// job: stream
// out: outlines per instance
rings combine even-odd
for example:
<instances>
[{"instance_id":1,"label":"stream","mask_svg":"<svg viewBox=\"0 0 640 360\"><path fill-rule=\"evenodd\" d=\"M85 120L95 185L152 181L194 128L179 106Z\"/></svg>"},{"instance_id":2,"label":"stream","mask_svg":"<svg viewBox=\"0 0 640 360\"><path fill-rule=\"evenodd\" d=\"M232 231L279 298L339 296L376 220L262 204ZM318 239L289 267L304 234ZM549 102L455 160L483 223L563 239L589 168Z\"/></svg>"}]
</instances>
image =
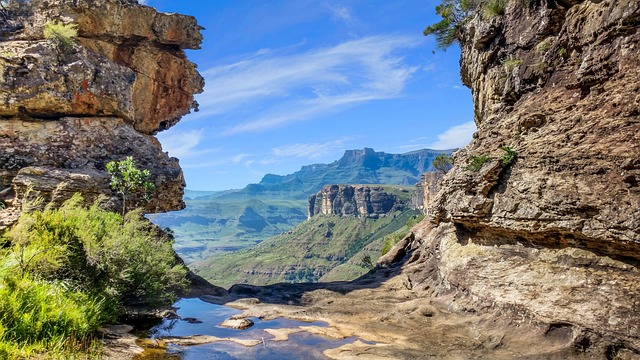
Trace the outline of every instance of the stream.
<instances>
[{"instance_id":1,"label":"stream","mask_svg":"<svg viewBox=\"0 0 640 360\"><path fill-rule=\"evenodd\" d=\"M255 318L249 318L254 322L253 326L245 330L231 329L219 326L225 319L243 312L226 306L209 303L196 298L194 299L182 299L173 305L182 319L166 319L146 332L146 338L159 339L174 337L191 337L197 335L205 335L243 340L253 340L256 345L247 346L228 340L219 341L200 345L181 346L172 344L170 338L167 348L162 350L148 348L134 359L139 360L163 360L252 359L329 359L323 354L324 350L335 348L354 342L357 338L347 338L338 340L298 330L300 326L328 327L328 323L320 322L305 322L282 318L265 321ZM288 340L276 341L274 336L264 329L296 329L297 333L290 334ZM183 320L188 318L197 319L197 322Z\"/></svg>"}]
</instances>

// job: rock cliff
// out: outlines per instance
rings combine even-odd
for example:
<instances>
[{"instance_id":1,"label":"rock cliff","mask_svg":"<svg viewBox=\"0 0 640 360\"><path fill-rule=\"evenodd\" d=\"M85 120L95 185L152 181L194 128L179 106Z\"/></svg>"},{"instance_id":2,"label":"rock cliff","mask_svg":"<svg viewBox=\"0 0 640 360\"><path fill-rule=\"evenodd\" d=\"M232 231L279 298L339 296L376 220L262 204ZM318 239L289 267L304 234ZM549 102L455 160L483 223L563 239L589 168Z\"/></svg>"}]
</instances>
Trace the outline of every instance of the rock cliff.
<instances>
[{"instance_id":1,"label":"rock cliff","mask_svg":"<svg viewBox=\"0 0 640 360\"><path fill-rule=\"evenodd\" d=\"M372 217L376 218L387 214L394 211L402 211L410 205L407 202L392 192L399 191L409 193L408 189L397 187L387 187L371 185L326 185L321 191L309 198L308 207L308 219L319 214L329 215L336 214L342 216L355 216Z\"/></svg>"},{"instance_id":2,"label":"rock cliff","mask_svg":"<svg viewBox=\"0 0 640 360\"><path fill-rule=\"evenodd\" d=\"M472 89L478 130L469 146L453 154L455 166L444 178L439 191L430 204L429 217L415 232L415 241L404 241L403 245L416 250L405 267L413 288L446 303L452 309L471 311L498 308L510 311L516 316L548 324L548 333L563 332L563 345L591 358L611 358L618 353L640 354L640 82L640 2L621 0L585 1L508 1L503 15L487 18L476 13L461 31L461 73L464 84Z\"/></svg>"},{"instance_id":3,"label":"rock cliff","mask_svg":"<svg viewBox=\"0 0 640 360\"><path fill-rule=\"evenodd\" d=\"M146 208L149 212L183 209L182 194L185 182L177 159L169 158L153 135L170 127L196 106L193 95L202 91L203 81L194 64L187 60L183 49L197 49L202 39L200 28L193 17L160 13L149 7L138 5L137 1L109 0L32 0L28 1L10 1L1 15L0 34L0 197L5 209L0 212L0 229L15 220L27 187L49 200L61 202L75 192L82 192L89 202L101 195L107 195L112 206L118 206L118 198L109 187L109 176L105 169L106 162L133 156L139 167L150 170L157 189ZM78 35L69 46L62 46L53 38L46 38L44 29L53 21L76 26Z\"/></svg>"}]
</instances>

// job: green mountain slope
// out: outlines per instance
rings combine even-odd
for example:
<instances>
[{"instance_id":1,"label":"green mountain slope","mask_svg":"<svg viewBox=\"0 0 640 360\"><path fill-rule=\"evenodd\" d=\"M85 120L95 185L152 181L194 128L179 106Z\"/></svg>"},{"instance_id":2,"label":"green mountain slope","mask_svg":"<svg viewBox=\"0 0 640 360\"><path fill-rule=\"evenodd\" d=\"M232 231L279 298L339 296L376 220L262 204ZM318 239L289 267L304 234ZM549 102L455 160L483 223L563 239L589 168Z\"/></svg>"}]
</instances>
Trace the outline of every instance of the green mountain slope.
<instances>
[{"instance_id":1,"label":"green mountain slope","mask_svg":"<svg viewBox=\"0 0 640 360\"><path fill-rule=\"evenodd\" d=\"M330 164L315 164L302 167L298 172L284 176L268 174L257 184L251 184L243 189L209 192L187 190L184 197L187 207L181 211L154 215L151 220L162 228L170 227L175 234L175 248L179 255L188 263L204 259L212 255L241 249L288 230L306 219L308 197L318 191L326 184L380 184L415 185L423 172L432 171L432 160L440 154L453 152L450 150L433 150L425 149L402 154L390 154L367 148L360 150L347 150L342 158Z\"/></svg>"},{"instance_id":2,"label":"green mountain slope","mask_svg":"<svg viewBox=\"0 0 640 360\"><path fill-rule=\"evenodd\" d=\"M318 215L282 234L264 241L253 247L230 253L217 255L190 265L196 273L219 286L228 287L237 283L263 285L281 282L316 282L339 265L349 262L348 275L336 274L333 279L347 280L355 278L369 271L370 267L362 264L361 250L374 242L381 244L384 237L403 227L407 222L419 213L414 210L406 210L375 219L363 217L342 217L335 215ZM371 257L374 262L377 257Z\"/></svg>"}]
</instances>

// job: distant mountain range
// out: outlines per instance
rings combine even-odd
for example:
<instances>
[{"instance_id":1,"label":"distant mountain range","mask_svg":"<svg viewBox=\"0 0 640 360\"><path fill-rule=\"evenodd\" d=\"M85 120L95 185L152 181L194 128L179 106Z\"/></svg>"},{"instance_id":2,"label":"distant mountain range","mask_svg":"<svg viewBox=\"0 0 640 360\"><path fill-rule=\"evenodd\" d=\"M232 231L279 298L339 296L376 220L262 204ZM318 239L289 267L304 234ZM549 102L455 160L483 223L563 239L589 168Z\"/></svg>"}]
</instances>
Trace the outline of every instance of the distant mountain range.
<instances>
[{"instance_id":1,"label":"distant mountain range","mask_svg":"<svg viewBox=\"0 0 640 360\"><path fill-rule=\"evenodd\" d=\"M365 148L360 150L347 150L340 159L329 164L316 164L304 166L298 171L288 175L266 174L258 184L251 184L242 189L221 191L194 191L186 190L184 197L187 207L182 211L152 215L152 221L163 228L169 227L173 230L176 239L175 248L179 255L188 263L203 259L214 254L237 250L256 244L270 237L287 231L307 218L307 201L309 196L321 190L325 184L370 184L415 185L423 172L433 171L432 163L436 156L443 154L450 154L455 150L434 150L424 149L402 154L390 154L383 152L377 152L370 148Z\"/></svg>"}]
</instances>

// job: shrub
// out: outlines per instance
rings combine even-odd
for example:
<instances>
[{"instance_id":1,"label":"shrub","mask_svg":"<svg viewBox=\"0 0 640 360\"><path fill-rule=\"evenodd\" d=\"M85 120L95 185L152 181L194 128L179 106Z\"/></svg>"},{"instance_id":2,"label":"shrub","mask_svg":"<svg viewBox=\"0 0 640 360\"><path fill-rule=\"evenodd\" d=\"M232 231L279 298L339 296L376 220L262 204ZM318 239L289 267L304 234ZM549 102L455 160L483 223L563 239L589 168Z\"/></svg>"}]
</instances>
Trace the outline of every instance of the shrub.
<instances>
[{"instance_id":1,"label":"shrub","mask_svg":"<svg viewBox=\"0 0 640 360\"><path fill-rule=\"evenodd\" d=\"M473 171L475 172L480 170L485 163L491 160L491 157L489 157L484 155L480 155L478 156L472 156L469 164L467 167L468 170Z\"/></svg>"},{"instance_id":2,"label":"shrub","mask_svg":"<svg viewBox=\"0 0 640 360\"><path fill-rule=\"evenodd\" d=\"M444 174L448 172L452 167L453 165L451 157L445 154L441 154L443 155L439 155L433 160L432 165L436 170Z\"/></svg>"},{"instance_id":3,"label":"shrub","mask_svg":"<svg viewBox=\"0 0 640 360\"><path fill-rule=\"evenodd\" d=\"M442 3L436 7L436 13L442 17L441 21L435 24L427 26L423 32L424 36L433 35L436 37L438 48L445 49L454 43L460 40L463 27L468 20L470 16L477 6L476 0L442 0Z\"/></svg>"},{"instance_id":4,"label":"shrub","mask_svg":"<svg viewBox=\"0 0 640 360\"><path fill-rule=\"evenodd\" d=\"M76 24L65 24L59 21L50 21L45 24L44 29L44 37L51 40L55 41L59 46L64 47L68 47L72 46L78 36Z\"/></svg>"},{"instance_id":5,"label":"shrub","mask_svg":"<svg viewBox=\"0 0 640 360\"><path fill-rule=\"evenodd\" d=\"M543 40L536 45L536 51L542 53L546 53L551 47L553 43L553 39L554 38L550 37Z\"/></svg>"},{"instance_id":6,"label":"shrub","mask_svg":"<svg viewBox=\"0 0 640 360\"><path fill-rule=\"evenodd\" d=\"M498 16L503 15L505 11L506 6L509 0L488 0L484 5L482 9L482 14L484 19L489 19Z\"/></svg>"},{"instance_id":7,"label":"shrub","mask_svg":"<svg viewBox=\"0 0 640 360\"><path fill-rule=\"evenodd\" d=\"M120 215L103 210L95 205L88 209L81 206L82 196L76 195L60 208L34 211L22 215L18 223L7 235L12 244L10 258L14 265L14 272L22 276L29 274L41 280L64 280L76 289L96 293L108 299L112 305L169 304L174 300L174 291L185 286L186 269L181 265L176 265L175 257L170 240L162 236L137 212L130 212L124 220Z\"/></svg>"},{"instance_id":8,"label":"shrub","mask_svg":"<svg viewBox=\"0 0 640 360\"><path fill-rule=\"evenodd\" d=\"M41 354L47 353L53 358L52 353L65 354L64 358L72 358L74 353L89 353L97 351L93 339L93 334L100 324L113 319L104 316L104 302L99 298L89 296L82 292L65 289L64 284L43 282L25 278L5 277L0 283L0 358L43 358Z\"/></svg>"},{"instance_id":9,"label":"shrub","mask_svg":"<svg viewBox=\"0 0 640 360\"><path fill-rule=\"evenodd\" d=\"M517 159L517 152L512 147L508 146L503 146L500 149L506 152L505 153L501 158L501 160L502 164L506 166L510 164Z\"/></svg>"},{"instance_id":10,"label":"shrub","mask_svg":"<svg viewBox=\"0 0 640 360\"><path fill-rule=\"evenodd\" d=\"M106 168L111 176L111 188L121 194L123 202L123 207L122 211L123 217L126 212L126 196L139 191L144 191L144 200L147 201L150 199L151 192L155 189L155 185L149 181L150 177L150 173L147 169L142 170L138 169L133 158L130 156L120 161L112 161L106 164Z\"/></svg>"},{"instance_id":11,"label":"shrub","mask_svg":"<svg viewBox=\"0 0 640 360\"><path fill-rule=\"evenodd\" d=\"M506 59L502 62L502 63L505 68L510 70L515 68L522 64L523 61L522 60L511 57Z\"/></svg>"}]
</instances>

